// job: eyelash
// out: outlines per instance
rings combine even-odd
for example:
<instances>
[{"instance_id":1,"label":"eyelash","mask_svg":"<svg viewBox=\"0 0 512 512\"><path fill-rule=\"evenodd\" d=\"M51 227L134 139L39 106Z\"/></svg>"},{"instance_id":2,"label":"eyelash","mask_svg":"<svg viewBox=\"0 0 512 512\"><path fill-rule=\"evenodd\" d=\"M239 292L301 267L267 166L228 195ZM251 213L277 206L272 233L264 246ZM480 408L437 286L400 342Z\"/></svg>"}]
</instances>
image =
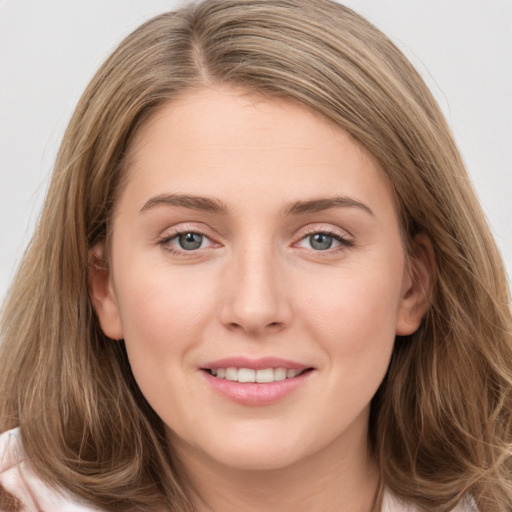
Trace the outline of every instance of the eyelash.
<instances>
[{"instance_id":1,"label":"eyelash","mask_svg":"<svg viewBox=\"0 0 512 512\"><path fill-rule=\"evenodd\" d=\"M172 241L176 239L181 236L189 234L196 234L208 239L210 239L206 234L200 231L191 229L187 229L183 230L176 230L173 234L167 235L158 240L158 244L167 251L174 255L187 256L195 254L200 249L190 250L181 250L168 244Z\"/></svg>"},{"instance_id":2,"label":"eyelash","mask_svg":"<svg viewBox=\"0 0 512 512\"><path fill-rule=\"evenodd\" d=\"M323 253L331 253L337 251L342 251L354 247L355 243L351 240L340 234L332 230L319 228L312 228L305 233L295 244L307 239L307 238L317 234L322 234L330 237L340 244L338 247L325 249L326 250L313 250L313 252ZM175 255L180 255L189 256L197 253L201 248L190 250L180 250L168 244L172 241L181 236L189 234L196 234L202 237L209 238L205 233L197 230L187 229L185 230L176 230L173 234L167 235L158 240L158 245L162 246L167 251Z\"/></svg>"},{"instance_id":3,"label":"eyelash","mask_svg":"<svg viewBox=\"0 0 512 512\"><path fill-rule=\"evenodd\" d=\"M342 251L354 247L355 245L354 241L353 241L337 232L329 229L323 228L311 228L301 237L297 243L302 241L316 234L322 234L330 237L339 242L340 246L323 250L317 250L313 252L321 253L331 253L337 251Z\"/></svg>"}]
</instances>

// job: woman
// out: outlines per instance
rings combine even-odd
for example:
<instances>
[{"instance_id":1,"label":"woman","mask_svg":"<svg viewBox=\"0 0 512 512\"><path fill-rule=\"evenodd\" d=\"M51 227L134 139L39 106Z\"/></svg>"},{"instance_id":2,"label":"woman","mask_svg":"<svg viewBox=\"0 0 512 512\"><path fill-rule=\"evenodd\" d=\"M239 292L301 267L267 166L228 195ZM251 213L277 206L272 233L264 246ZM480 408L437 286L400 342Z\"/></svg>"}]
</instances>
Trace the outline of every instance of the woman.
<instances>
[{"instance_id":1,"label":"woman","mask_svg":"<svg viewBox=\"0 0 512 512\"><path fill-rule=\"evenodd\" d=\"M350 10L329 1L218 1L205 2L157 17L132 33L99 70L79 103L63 141L39 227L23 261L3 313L0 379L3 509L86 510L455 510L506 511L512 505L510 448L512 347L508 289L502 264L442 114L415 70L385 36Z\"/></svg>"}]
</instances>

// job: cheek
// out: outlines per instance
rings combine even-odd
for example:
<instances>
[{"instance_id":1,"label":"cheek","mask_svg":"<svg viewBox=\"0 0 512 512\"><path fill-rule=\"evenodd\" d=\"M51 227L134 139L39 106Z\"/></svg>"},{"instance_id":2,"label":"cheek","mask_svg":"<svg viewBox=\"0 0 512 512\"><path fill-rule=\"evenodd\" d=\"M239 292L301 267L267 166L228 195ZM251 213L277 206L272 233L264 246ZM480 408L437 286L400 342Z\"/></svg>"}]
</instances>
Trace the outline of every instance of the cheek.
<instances>
[{"instance_id":1,"label":"cheek","mask_svg":"<svg viewBox=\"0 0 512 512\"><path fill-rule=\"evenodd\" d=\"M301 304L302 317L307 324L307 329L315 332L315 338L326 347L332 358L341 358L345 361L352 360L362 361L371 365L373 358L376 365L382 365L382 358L388 360L394 342L396 330L396 320L401 291L401 268L388 267L386 274L378 270L372 272L371 267L365 265L365 268L351 268L346 272L341 272L334 279L330 279L327 286L322 289L318 287L318 281L308 290L307 301Z\"/></svg>"},{"instance_id":2,"label":"cheek","mask_svg":"<svg viewBox=\"0 0 512 512\"><path fill-rule=\"evenodd\" d=\"M133 358L138 357L147 359L152 358L162 362L167 357L190 349L201 341L201 335L215 305L213 283L206 281L202 286L200 278L191 279L186 273L159 269L147 269L138 274L132 271L130 280L125 279L121 288L116 289L116 295L119 299L119 308L127 347Z\"/></svg>"},{"instance_id":3,"label":"cheek","mask_svg":"<svg viewBox=\"0 0 512 512\"><path fill-rule=\"evenodd\" d=\"M125 279L115 295L120 297L119 306L124 332L125 345L133 374L141 391L152 407L167 424L176 424L176 417L186 418L187 411L182 406L181 396L189 396L192 400L194 391L187 379L195 373L193 354L204 341L205 332L215 304L212 288L199 287L200 280L187 278L182 272L172 272L146 268L144 272L138 273L131 271L131 279ZM143 276L134 279L134 275Z\"/></svg>"}]
</instances>

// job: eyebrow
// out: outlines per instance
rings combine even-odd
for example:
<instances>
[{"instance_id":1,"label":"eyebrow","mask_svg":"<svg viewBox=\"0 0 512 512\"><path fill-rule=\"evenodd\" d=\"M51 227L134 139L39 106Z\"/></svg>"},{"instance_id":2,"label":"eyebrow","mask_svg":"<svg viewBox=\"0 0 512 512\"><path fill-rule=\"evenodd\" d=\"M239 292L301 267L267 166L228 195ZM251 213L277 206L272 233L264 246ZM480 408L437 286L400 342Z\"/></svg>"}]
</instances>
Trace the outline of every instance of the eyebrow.
<instances>
[{"instance_id":1,"label":"eyebrow","mask_svg":"<svg viewBox=\"0 0 512 512\"><path fill-rule=\"evenodd\" d=\"M226 204L215 198L204 197L200 196L176 194L162 194L151 198L145 203L140 212L142 213L146 211L161 205L176 206L195 210L224 215L228 214L229 210ZM321 198L304 201L296 201L287 206L284 210L284 215L287 216L299 214L319 212L334 208L345 207L358 208L373 216L373 211L365 204L352 198L344 196L338 196L330 198Z\"/></svg>"},{"instance_id":2,"label":"eyebrow","mask_svg":"<svg viewBox=\"0 0 512 512\"><path fill-rule=\"evenodd\" d=\"M218 214L228 214L228 207L220 200L212 198L188 195L176 194L161 194L150 199L146 202L140 211L142 213L158 206L164 205L175 206Z\"/></svg>"},{"instance_id":3,"label":"eyebrow","mask_svg":"<svg viewBox=\"0 0 512 512\"><path fill-rule=\"evenodd\" d=\"M298 201L293 203L285 209L284 214L288 215L308 213L319 212L333 208L344 207L358 208L373 216L375 215L372 210L365 204L352 198L344 196L337 196L330 198L322 198L305 201Z\"/></svg>"}]
</instances>

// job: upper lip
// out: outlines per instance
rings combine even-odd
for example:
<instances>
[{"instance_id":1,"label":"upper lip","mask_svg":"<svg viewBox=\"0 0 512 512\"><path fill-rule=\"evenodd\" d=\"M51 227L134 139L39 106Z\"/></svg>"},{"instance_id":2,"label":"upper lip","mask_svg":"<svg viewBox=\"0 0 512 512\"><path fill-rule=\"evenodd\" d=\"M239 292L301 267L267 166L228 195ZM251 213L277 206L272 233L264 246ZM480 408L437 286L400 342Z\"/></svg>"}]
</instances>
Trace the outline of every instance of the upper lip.
<instances>
[{"instance_id":1,"label":"upper lip","mask_svg":"<svg viewBox=\"0 0 512 512\"><path fill-rule=\"evenodd\" d=\"M209 369L228 368L232 367L237 368L245 368L254 369L281 368L299 370L304 370L311 367L297 362L276 357L266 357L254 359L243 357L228 357L209 362L201 366L202 369Z\"/></svg>"}]
</instances>

